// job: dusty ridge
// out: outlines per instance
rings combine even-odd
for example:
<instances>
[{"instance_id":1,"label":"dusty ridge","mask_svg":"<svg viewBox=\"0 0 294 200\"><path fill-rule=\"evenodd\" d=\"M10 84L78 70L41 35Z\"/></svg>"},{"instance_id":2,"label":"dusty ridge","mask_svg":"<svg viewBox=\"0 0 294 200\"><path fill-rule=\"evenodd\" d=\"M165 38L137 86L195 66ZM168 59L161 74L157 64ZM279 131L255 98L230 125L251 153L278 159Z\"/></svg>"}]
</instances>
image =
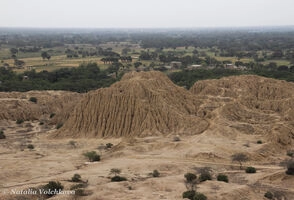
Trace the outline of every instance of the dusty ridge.
<instances>
[{"instance_id":1,"label":"dusty ridge","mask_svg":"<svg viewBox=\"0 0 294 200\"><path fill-rule=\"evenodd\" d=\"M97 90L89 93L83 98L62 128L58 132L58 136L83 137L109 137L132 136L145 136L150 134L154 135L159 134L183 133L196 134L203 132L208 126L208 122L197 116L197 112L201 103L189 91L177 86L170 81L167 76L159 72L133 72L125 75L120 82L115 83L110 87Z\"/></svg>"}]
</instances>

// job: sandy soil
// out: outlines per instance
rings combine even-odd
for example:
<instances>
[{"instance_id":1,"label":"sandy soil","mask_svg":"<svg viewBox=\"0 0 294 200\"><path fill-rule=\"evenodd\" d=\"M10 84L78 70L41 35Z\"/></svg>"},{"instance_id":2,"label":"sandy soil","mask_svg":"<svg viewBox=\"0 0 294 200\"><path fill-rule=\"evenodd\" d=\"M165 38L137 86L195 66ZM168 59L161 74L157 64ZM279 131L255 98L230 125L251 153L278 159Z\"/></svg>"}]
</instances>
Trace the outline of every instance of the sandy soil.
<instances>
[{"instance_id":1,"label":"sandy soil","mask_svg":"<svg viewBox=\"0 0 294 200\"><path fill-rule=\"evenodd\" d=\"M33 187L38 187L52 181L59 181L65 186L65 190L70 190L70 186L77 184L70 181L71 177L77 173L81 175L83 181L87 182L88 186L84 189L88 196L58 195L51 199L121 199L129 200L134 199L182 199L182 193L186 190L184 182L184 174L188 172L197 173L197 168L208 167L212 168L213 180L198 184L198 191L203 193L210 199L249 199L263 199L265 191L280 191L286 199L294 199L294 191L293 187L294 177L285 174L285 168L278 164L286 158L285 153L264 155L257 153L268 144L261 135L249 135L235 132L233 137L228 137L212 128L202 134L193 136L180 136L180 141L174 141L174 135L128 139L47 139L54 127L45 128L37 122L26 122L17 126L14 121L1 121L0 129L5 129L6 140L0 140L0 167L1 171L0 178L0 199L32 199L37 197L25 195L11 195L13 190L23 190ZM246 152L253 158L243 166L254 166L257 170L257 174L246 174L244 170L239 170L239 164L231 161L231 155L237 152ZM110 181L110 171L113 167L121 169L121 176L127 177L127 181L116 183ZM88 162L83 153L94 150L101 155L101 162ZM229 183L216 181L216 177L220 172L229 176ZM107 143L115 144L110 150L99 150L98 147ZM149 174L156 169L160 172L160 177L154 178ZM35 148L31 150L27 149L27 144L33 144ZM256 140L264 140L264 144L257 144ZM75 141L75 145L70 142Z\"/></svg>"}]
</instances>

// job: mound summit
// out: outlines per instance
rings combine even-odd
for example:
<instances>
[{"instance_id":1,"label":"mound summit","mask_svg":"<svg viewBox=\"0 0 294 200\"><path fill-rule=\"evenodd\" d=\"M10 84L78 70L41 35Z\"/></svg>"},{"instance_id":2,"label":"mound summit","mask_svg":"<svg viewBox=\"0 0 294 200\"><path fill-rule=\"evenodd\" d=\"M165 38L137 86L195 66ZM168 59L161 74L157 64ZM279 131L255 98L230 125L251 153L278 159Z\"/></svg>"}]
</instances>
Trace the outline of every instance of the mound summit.
<instances>
[{"instance_id":1,"label":"mound summit","mask_svg":"<svg viewBox=\"0 0 294 200\"><path fill-rule=\"evenodd\" d=\"M145 136L151 134L162 134L181 133L198 134L206 130L209 124L207 121L197 116L197 112L202 102L198 100L192 93L172 83L170 79L165 75L159 72L151 71L153 72L132 72L123 76L122 80L114 84L108 88L104 88L88 93L75 108L73 112L62 128L57 132L58 136L81 137L112 137Z\"/></svg>"}]
</instances>

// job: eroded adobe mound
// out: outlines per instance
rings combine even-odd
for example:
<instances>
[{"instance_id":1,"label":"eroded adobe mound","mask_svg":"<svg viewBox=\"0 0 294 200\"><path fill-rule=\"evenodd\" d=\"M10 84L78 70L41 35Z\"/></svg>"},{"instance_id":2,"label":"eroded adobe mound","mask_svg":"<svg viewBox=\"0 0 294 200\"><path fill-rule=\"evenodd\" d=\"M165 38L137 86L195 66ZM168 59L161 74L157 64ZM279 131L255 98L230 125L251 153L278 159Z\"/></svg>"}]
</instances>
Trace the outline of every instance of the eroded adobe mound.
<instances>
[{"instance_id":1,"label":"eroded adobe mound","mask_svg":"<svg viewBox=\"0 0 294 200\"><path fill-rule=\"evenodd\" d=\"M87 93L76 107L74 111L61 129L56 133L60 136L81 137L109 137L132 136L144 136L150 134L161 134L182 133L197 134L203 132L208 126L208 122L197 116L197 112L201 103L188 91L175 85L163 74L159 72L132 72L125 75L122 80L114 84L110 87L101 89Z\"/></svg>"},{"instance_id":2,"label":"eroded adobe mound","mask_svg":"<svg viewBox=\"0 0 294 200\"><path fill-rule=\"evenodd\" d=\"M38 120L42 118L48 118L52 113L56 114L54 120L61 122L68 118L69 114L75 105L82 95L77 93L61 91L31 91L23 93L17 92L0 92L0 120L15 120L19 119L28 120ZM36 102L29 99L35 98Z\"/></svg>"},{"instance_id":3,"label":"eroded adobe mound","mask_svg":"<svg viewBox=\"0 0 294 200\"><path fill-rule=\"evenodd\" d=\"M195 82L197 83L189 90L200 98L206 99L206 104L218 102L217 104L212 112L220 118L223 118L222 123L235 128L239 131L249 134L258 134L267 135L269 140L285 145L292 145L294 138L294 84L284 81L267 78L251 75L245 75L243 76L236 76L228 77L217 80L208 80Z\"/></svg>"}]
</instances>

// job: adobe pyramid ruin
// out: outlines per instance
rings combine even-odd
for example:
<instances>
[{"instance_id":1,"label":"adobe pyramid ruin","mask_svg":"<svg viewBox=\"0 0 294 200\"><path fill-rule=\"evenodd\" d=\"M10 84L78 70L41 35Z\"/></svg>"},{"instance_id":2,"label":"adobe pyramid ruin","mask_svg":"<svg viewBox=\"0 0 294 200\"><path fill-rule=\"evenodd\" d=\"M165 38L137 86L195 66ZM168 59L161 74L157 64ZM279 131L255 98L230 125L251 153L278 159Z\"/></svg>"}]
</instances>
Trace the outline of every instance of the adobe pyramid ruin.
<instances>
[{"instance_id":1,"label":"adobe pyramid ruin","mask_svg":"<svg viewBox=\"0 0 294 200\"><path fill-rule=\"evenodd\" d=\"M209 125L207 121L197 116L197 112L202 102L198 100L195 96L188 91L172 83L170 79L165 75L159 72L151 71L153 72L132 72L123 76L122 80L112 85L111 87L99 89L88 93L75 108L73 112L62 128L57 132L58 136L81 137L115 137L144 136L148 135L181 133L198 134L206 130Z\"/></svg>"}]
</instances>

